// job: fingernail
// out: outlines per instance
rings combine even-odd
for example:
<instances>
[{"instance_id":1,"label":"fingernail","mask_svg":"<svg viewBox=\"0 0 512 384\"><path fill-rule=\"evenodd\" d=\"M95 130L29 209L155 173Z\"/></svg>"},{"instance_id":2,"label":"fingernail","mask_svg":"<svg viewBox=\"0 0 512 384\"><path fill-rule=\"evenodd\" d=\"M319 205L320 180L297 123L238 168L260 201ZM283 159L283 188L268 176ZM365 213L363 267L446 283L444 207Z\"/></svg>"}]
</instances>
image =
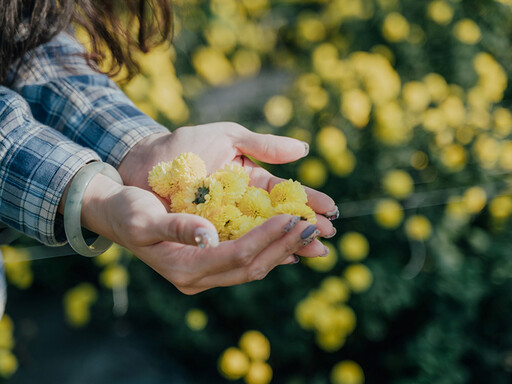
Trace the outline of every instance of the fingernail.
<instances>
[{"instance_id":1,"label":"fingernail","mask_svg":"<svg viewBox=\"0 0 512 384\"><path fill-rule=\"evenodd\" d=\"M304 142L303 142L305 149L304 157L305 155L306 157L309 153L309 150L310 148L308 143Z\"/></svg>"},{"instance_id":2,"label":"fingernail","mask_svg":"<svg viewBox=\"0 0 512 384\"><path fill-rule=\"evenodd\" d=\"M334 226L333 228L333 232L330 234L326 236L324 236L324 238L329 239L335 236L337 232L336 228Z\"/></svg>"},{"instance_id":3,"label":"fingernail","mask_svg":"<svg viewBox=\"0 0 512 384\"><path fill-rule=\"evenodd\" d=\"M303 246L307 245L313 241L320 233L320 232L315 225L311 225L305 229L301 234L301 238Z\"/></svg>"},{"instance_id":4,"label":"fingernail","mask_svg":"<svg viewBox=\"0 0 512 384\"><path fill-rule=\"evenodd\" d=\"M320 257L324 257L328 256L329 252L330 254L330 249L326 246L324 244L324 249L325 249L324 253L321 255L320 256Z\"/></svg>"},{"instance_id":5,"label":"fingernail","mask_svg":"<svg viewBox=\"0 0 512 384\"><path fill-rule=\"evenodd\" d=\"M294 229L296 226L300 221L300 216L293 216L283 229L283 233L287 233Z\"/></svg>"},{"instance_id":6,"label":"fingernail","mask_svg":"<svg viewBox=\"0 0 512 384\"><path fill-rule=\"evenodd\" d=\"M218 233L205 228L197 228L194 233L194 239L198 247L201 248L218 247L219 243Z\"/></svg>"},{"instance_id":7,"label":"fingernail","mask_svg":"<svg viewBox=\"0 0 512 384\"><path fill-rule=\"evenodd\" d=\"M292 255L296 258L294 260L289 263L289 265L291 265L299 263L300 260L298 256L296 255Z\"/></svg>"},{"instance_id":8,"label":"fingernail","mask_svg":"<svg viewBox=\"0 0 512 384\"><path fill-rule=\"evenodd\" d=\"M330 219L331 221L339 218L339 210L337 206L336 206L334 210L331 211L326 213L325 215L329 221Z\"/></svg>"}]
</instances>

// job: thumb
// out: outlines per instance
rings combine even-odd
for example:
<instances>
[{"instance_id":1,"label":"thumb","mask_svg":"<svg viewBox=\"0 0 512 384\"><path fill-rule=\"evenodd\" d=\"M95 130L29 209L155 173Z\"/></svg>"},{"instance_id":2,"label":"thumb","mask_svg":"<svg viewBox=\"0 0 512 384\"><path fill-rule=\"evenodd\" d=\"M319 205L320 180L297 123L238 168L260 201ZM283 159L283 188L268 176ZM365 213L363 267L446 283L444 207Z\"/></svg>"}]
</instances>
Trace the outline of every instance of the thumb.
<instances>
[{"instance_id":1,"label":"thumb","mask_svg":"<svg viewBox=\"0 0 512 384\"><path fill-rule=\"evenodd\" d=\"M182 213L173 213L166 215L166 219L161 222L158 228L159 236L163 241L169 241L189 245L199 246L200 248L214 247L218 246L219 242L217 231L213 224L206 219L197 215Z\"/></svg>"},{"instance_id":2,"label":"thumb","mask_svg":"<svg viewBox=\"0 0 512 384\"><path fill-rule=\"evenodd\" d=\"M287 137L277 136L270 134L260 134L252 132L246 129L240 131L240 135L236 146L242 153L253 157L263 162L277 164L292 162L306 156L309 151L309 145L302 141Z\"/></svg>"}]
</instances>

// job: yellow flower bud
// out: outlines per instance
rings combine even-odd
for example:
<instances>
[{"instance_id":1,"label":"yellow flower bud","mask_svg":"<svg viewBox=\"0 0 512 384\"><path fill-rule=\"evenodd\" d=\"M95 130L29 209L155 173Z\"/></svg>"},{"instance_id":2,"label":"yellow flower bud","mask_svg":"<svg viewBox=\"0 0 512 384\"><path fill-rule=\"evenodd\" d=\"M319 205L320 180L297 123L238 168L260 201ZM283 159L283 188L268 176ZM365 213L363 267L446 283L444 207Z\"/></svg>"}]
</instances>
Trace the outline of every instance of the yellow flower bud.
<instances>
[{"instance_id":1,"label":"yellow flower bud","mask_svg":"<svg viewBox=\"0 0 512 384\"><path fill-rule=\"evenodd\" d=\"M406 233L409 238L413 240L420 241L424 241L430 237L432 231L432 227L429 220L425 217L421 215L415 215L410 217L406 220L405 227Z\"/></svg>"},{"instance_id":2,"label":"yellow flower bud","mask_svg":"<svg viewBox=\"0 0 512 384\"><path fill-rule=\"evenodd\" d=\"M347 267L344 272L343 275L353 292L359 293L363 292L369 289L372 284L373 280L373 276L369 268L362 264L355 264Z\"/></svg>"},{"instance_id":3,"label":"yellow flower bud","mask_svg":"<svg viewBox=\"0 0 512 384\"><path fill-rule=\"evenodd\" d=\"M446 25L450 23L453 17L454 12L452 7L449 4L442 0L434 0L428 5L427 12L428 16L436 23L442 25Z\"/></svg>"},{"instance_id":4,"label":"yellow flower bud","mask_svg":"<svg viewBox=\"0 0 512 384\"><path fill-rule=\"evenodd\" d=\"M359 128L365 127L369 121L372 105L369 97L366 93L359 89L353 89L343 93L343 97L341 106L341 110L348 120L355 126Z\"/></svg>"},{"instance_id":5,"label":"yellow flower bud","mask_svg":"<svg viewBox=\"0 0 512 384\"><path fill-rule=\"evenodd\" d=\"M470 45L475 44L479 42L481 38L481 32L479 26L473 21L469 19L465 19L458 22L454 27L453 32L456 38L460 41L466 44Z\"/></svg>"},{"instance_id":6,"label":"yellow flower bud","mask_svg":"<svg viewBox=\"0 0 512 384\"><path fill-rule=\"evenodd\" d=\"M346 340L346 336L344 332L336 331L329 330L327 331L317 332L315 339L317 345L322 349L327 352L333 352L337 351L345 344Z\"/></svg>"},{"instance_id":7,"label":"yellow flower bud","mask_svg":"<svg viewBox=\"0 0 512 384\"><path fill-rule=\"evenodd\" d=\"M243 352L239 349L234 347L230 347L224 351L219 360L219 364L218 365L220 373L227 378L232 380L236 380L244 376L248 371L250 366L250 362L248 356Z\"/></svg>"},{"instance_id":8,"label":"yellow flower bud","mask_svg":"<svg viewBox=\"0 0 512 384\"><path fill-rule=\"evenodd\" d=\"M7 378L11 377L18 369L18 362L16 357L8 350L0 350L0 376Z\"/></svg>"},{"instance_id":9,"label":"yellow flower bud","mask_svg":"<svg viewBox=\"0 0 512 384\"><path fill-rule=\"evenodd\" d=\"M278 95L273 97L268 100L264 107L264 114L267 120L270 124L274 126L279 127L286 125L291 119L293 114L293 105L290 99L282 95Z\"/></svg>"},{"instance_id":10,"label":"yellow flower bud","mask_svg":"<svg viewBox=\"0 0 512 384\"><path fill-rule=\"evenodd\" d=\"M319 288L319 292L324 295L327 302L333 303L346 302L350 295L350 290L348 286L344 280L339 277L335 276L329 276L324 279L321 283Z\"/></svg>"},{"instance_id":11,"label":"yellow flower bud","mask_svg":"<svg viewBox=\"0 0 512 384\"><path fill-rule=\"evenodd\" d=\"M489 208L490 213L494 218L499 219L505 219L512 214L512 196L498 196L493 199L490 203Z\"/></svg>"},{"instance_id":12,"label":"yellow flower bud","mask_svg":"<svg viewBox=\"0 0 512 384\"><path fill-rule=\"evenodd\" d=\"M331 170L334 175L341 177L346 177L352 173L356 165L356 159L354 154L350 150L346 150L336 156L330 157L326 159Z\"/></svg>"},{"instance_id":13,"label":"yellow flower bud","mask_svg":"<svg viewBox=\"0 0 512 384\"><path fill-rule=\"evenodd\" d=\"M328 176L327 170L323 162L316 158L310 157L302 161L303 162L299 165L298 172L299 180L304 184L313 188L319 188L324 185Z\"/></svg>"},{"instance_id":14,"label":"yellow flower bud","mask_svg":"<svg viewBox=\"0 0 512 384\"><path fill-rule=\"evenodd\" d=\"M100 275L100 280L103 285L108 288L112 289L127 286L129 281L129 276L126 268L120 265L112 265L105 268Z\"/></svg>"},{"instance_id":15,"label":"yellow flower bud","mask_svg":"<svg viewBox=\"0 0 512 384\"><path fill-rule=\"evenodd\" d=\"M366 238L362 234L355 232L347 232L339 239L338 246L344 259L348 261L360 261L367 257L369 250L369 244Z\"/></svg>"},{"instance_id":16,"label":"yellow flower bud","mask_svg":"<svg viewBox=\"0 0 512 384\"><path fill-rule=\"evenodd\" d=\"M462 170L465 166L467 162L467 154L465 148L458 144L450 144L443 148L441 154L441 162L446 166L448 170L452 172L456 172Z\"/></svg>"},{"instance_id":17,"label":"yellow flower bud","mask_svg":"<svg viewBox=\"0 0 512 384\"><path fill-rule=\"evenodd\" d=\"M329 248L329 253L326 257L304 258L303 260L304 264L305 264L312 269L321 272L327 272L331 270L336 265L338 258L336 248L332 244L328 242L324 242L324 245Z\"/></svg>"},{"instance_id":18,"label":"yellow flower bud","mask_svg":"<svg viewBox=\"0 0 512 384\"><path fill-rule=\"evenodd\" d=\"M239 343L241 350L245 352L251 359L256 360L268 360L270 353L270 344L268 339L260 332L255 330L251 330L244 333L241 337Z\"/></svg>"},{"instance_id":19,"label":"yellow flower bud","mask_svg":"<svg viewBox=\"0 0 512 384\"><path fill-rule=\"evenodd\" d=\"M448 86L445 79L441 75L434 73L430 73L423 78L423 81L427 88L429 93L432 100L439 103L447 96L449 91Z\"/></svg>"},{"instance_id":20,"label":"yellow flower bud","mask_svg":"<svg viewBox=\"0 0 512 384\"><path fill-rule=\"evenodd\" d=\"M199 309L191 309L186 313L185 318L186 323L189 328L195 331L199 331L203 330L206 326L208 321L208 318L204 311L203 311Z\"/></svg>"},{"instance_id":21,"label":"yellow flower bud","mask_svg":"<svg viewBox=\"0 0 512 384\"><path fill-rule=\"evenodd\" d=\"M316 137L316 141L319 153L323 156L327 158L335 156L343 152L346 148L346 138L344 134L340 129L333 126L328 126L321 128Z\"/></svg>"},{"instance_id":22,"label":"yellow flower bud","mask_svg":"<svg viewBox=\"0 0 512 384\"><path fill-rule=\"evenodd\" d=\"M406 198L412 193L414 186L413 180L409 174L404 171L398 170L388 171L383 180L383 185L384 189L387 193L393 197L400 199Z\"/></svg>"},{"instance_id":23,"label":"yellow flower bud","mask_svg":"<svg viewBox=\"0 0 512 384\"><path fill-rule=\"evenodd\" d=\"M263 361L252 361L248 371L244 379L247 384L267 384L271 382L273 374L272 369L269 364Z\"/></svg>"},{"instance_id":24,"label":"yellow flower bud","mask_svg":"<svg viewBox=\"0 0 512 384\"><path fill-rule=\"evenodd\" d=\"M101 266L105 266L109 264L112 264L117 262L121 256L123 251L123 248L116 244L113 244L108 250L98 256L94 258L94 262L98 265Z\"/></svg>"},{"instance_id":25,"label":"yellow flower bud","mask_svg":"<svg viewBox=\"0 0 512 384\"><path fill-rule=\"evenodd\" d=\"M463 196L463 199L467 207L468 212L474 214L478 213L485 207L487 200L487 195L484 189L480 187L477 186L467 189Z\"/></svg>"},{"instance_id":26,"label":"yellow flower bud","mask_svg":"<svg viewBox=\"0 0 512 384\"><path fill-rule=\"evenodd\" d=\"M383 24L382 31L384 38L390 42L397 42L405 40L409 36L410 28L409 22L405 18L404 16L396 12L392 12L386 16Z\"/></svg>"},{"instance_id":27,"label":"yellow flower bud","mask_svg":"<svg viewBox=\"0 0 512 384\"><path fill-rule=\"evenodd\" d=\"M336 364L333 368L331 372L331 384L363 384L365 380L363 370L358 364L353 361L346 360Z\"/></svg>"},{"instance_id":28,"label":"yellow flower bud","mask_svg":"<svg viewBox=\"0 0 512 384\"><path fill-rule=\"evenodd\" d=\"M381 226L385 228L392 229L398 227L403 219L403 212L402 207L399 203L394 200L390 199L383 199L377 203L375 210L375 219L377 223Z\"/></svg>"},{"instance_id":29,"label":"yellow flower bud","mask_svg":"<svg viewBox=\"0 0 512 384\"><path fill-rule=\"evenodd\" d=\"M422 112L427 108L431 101L430 95L427 88L425 84L417 81L412 81L404 84L402 92L403 94L403 99L407 106L411 111L418 112Z\"/></svg>"}]
</instances>

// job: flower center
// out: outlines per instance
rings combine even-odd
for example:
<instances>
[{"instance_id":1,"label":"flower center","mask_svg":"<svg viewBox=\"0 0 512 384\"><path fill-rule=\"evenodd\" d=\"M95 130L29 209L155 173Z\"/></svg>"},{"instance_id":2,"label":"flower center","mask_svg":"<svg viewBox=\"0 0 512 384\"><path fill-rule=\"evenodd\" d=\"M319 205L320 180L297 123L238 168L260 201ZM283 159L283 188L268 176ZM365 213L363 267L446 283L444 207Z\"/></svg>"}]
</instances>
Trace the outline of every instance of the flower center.
<instances>
[{"instance_id":1,"label":"flower center","mask_svg":"<svg viewBox=\"0 0 512 384\"><path fill-rule=\"evenodd\" d=\"M193 202L194 204L198 204L205 203L206 201L206 196L209 192L209 188L207 187L199 187L197 191L195 196L195 200Z\"/></svg>"}]
</instances>

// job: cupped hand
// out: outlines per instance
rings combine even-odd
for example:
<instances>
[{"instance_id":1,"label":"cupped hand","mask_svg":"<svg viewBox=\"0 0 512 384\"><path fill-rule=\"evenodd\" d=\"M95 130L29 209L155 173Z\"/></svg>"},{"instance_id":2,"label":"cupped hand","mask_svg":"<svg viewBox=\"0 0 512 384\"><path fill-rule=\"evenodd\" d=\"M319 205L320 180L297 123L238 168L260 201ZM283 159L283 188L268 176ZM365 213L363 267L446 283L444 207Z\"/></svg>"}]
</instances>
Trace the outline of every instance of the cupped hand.
<instances>
[{"instance_id":1,"label":"cupped hand","mask_svg":"<svg viewBox=\"0 0 512 384\"><path fill-rule=\"evenodd\" d=\"M137 144L127 155L120 165L118 169L125 183L145 189L150 190L147 180L148 173L158 162L171 160L180 154L186 152L193 152L199 155L205 162L209 174L229 163L235 162L244 166L249 173L252 185L271 191L272 186L284 180L274 176L270 173L250 160L245 156L250 156L262 162L274 164L281 164L295 161L307 155L308 151L308 145L301 141L291 138L265 134L257 134L235 123L223 122L179 128L172 133L156 134L148 137ZM317 226L320 231L320 236L331 237L335 235L335 229L331 223L325 216L330 217L337 216L337 208L333 200L325 194L307 187L308 204L317 214ZM318 240L299 252L302 256L317 256L325 254L325 249Z\"/></svg>"},{"instance_id":2,"label":"cupped hand","mask_svg":"<svg viewBox=\"0 0 512 384\"><path fill-rule=\"evenodd\" d=\"M169 281L185 294L194 294L217 286L230 286L264 278L277 265L297 263L298 259L295 253L300 249L312 243L319 233L316 227L289 215L279 215L271 218L239 239L216 244L216 231L214 226L207 220L199 216L179 213L169 213L167 204L151 192L135 187L119 186L103 175L96 175L86 190L82 207L82 222L83 226L114 241L129 250ZM198 244L206 246L201 248Z\"/></svg>"}]
</instances>

